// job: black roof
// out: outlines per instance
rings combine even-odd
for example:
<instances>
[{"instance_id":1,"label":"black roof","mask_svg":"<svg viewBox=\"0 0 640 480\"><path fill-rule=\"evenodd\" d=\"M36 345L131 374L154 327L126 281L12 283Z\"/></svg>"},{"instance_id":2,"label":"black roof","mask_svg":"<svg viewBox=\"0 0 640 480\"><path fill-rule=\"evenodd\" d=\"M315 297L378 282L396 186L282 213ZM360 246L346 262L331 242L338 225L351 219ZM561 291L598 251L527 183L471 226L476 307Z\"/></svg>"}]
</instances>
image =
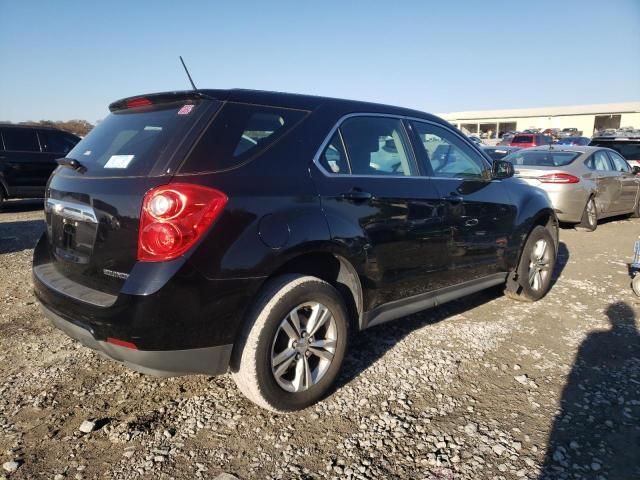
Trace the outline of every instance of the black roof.
<instances>
[{"instance_id":1,"label":"black roof","mask_svg":"<svg viewBox=\"0 0 640 480\"><path fill-rule=\"evenodd\" d=\"M276 105L288 108L312 111L324 107L332 107L345 113L352 112L385 113L436 120L443 123L443 120L433 115L421 111L400 107L368 102L310 95L246 89L198 89L200 90L164 92L132 96L113 102L109 107L111 111L125 108L128 100L143 97L151 100L170 101L174 99L203 98L214 98L221 101L227 101L267 105Z\"/></svg>"},{"instance_id":2,"label":"black roof","mask_svg":"<svg viewBox=\"0 0 640 480\"><path fill-rule=\"evenodd\" d=\"M50 130L73 134L72 133L62 129L54 127L43 125L24 124L4 123L0 123L0 128L14 128L29 129Z\"/></svg>"}]
</instances>

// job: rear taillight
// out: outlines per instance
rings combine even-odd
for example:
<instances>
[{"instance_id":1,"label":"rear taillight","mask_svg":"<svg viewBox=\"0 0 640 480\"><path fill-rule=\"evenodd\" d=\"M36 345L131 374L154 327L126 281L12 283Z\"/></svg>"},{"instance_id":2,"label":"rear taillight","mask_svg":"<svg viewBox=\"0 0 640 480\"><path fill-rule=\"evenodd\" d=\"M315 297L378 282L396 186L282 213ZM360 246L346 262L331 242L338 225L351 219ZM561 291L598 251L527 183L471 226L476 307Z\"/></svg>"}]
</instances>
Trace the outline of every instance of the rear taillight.
<instances>
[{"instance_id":1,"label":"rear taillight","mask_svg":"<svg viewBox=\"0 0 640 480\"><path fill-rule=\"evenodd\" d=\"M201 236L222 211L228 199L224 193L214 189L192 184L171 184L155 188L145 194L141 213L137 257L139 261L155 262L174 259L187 251Z\"/></svg>"},{"instance_id":2,"label":"rear taillight","mask_svg":"<svg viewBox=\"0 0 640 480\"><path fill-rule=\"evenodd\" d=\"M135 98L127 100L126 104L127 108L133 108L152 105L152 103L150 100L144 97L137 97L139 98Z\"/></svg>"},{"instance_id":3,"label":"rear taillight","mask_svg":"<svg viewBox=\"0 0 640 480\"><path fill-rule=\"evenodd\" d=\"M566 184L570 184L579 183L580 179L573 175L566 173L554 173L538 177L538 180L542 183Z\"/></svg>"}]
</instances>

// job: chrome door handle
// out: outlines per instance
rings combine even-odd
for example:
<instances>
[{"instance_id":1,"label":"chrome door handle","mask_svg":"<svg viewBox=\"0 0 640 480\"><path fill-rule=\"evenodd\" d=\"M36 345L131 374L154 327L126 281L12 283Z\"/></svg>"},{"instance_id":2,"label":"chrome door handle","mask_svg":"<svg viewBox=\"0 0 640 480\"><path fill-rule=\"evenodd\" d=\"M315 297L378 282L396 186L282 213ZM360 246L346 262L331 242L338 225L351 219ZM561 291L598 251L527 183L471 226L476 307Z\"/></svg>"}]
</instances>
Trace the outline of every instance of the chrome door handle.
<instances>
[{"instance_id":1,"label":"chrome door handle","mask_svg":"<svg viewBox=\"0 0 640 480\"><path fill-rule=\"evenodd\" d=\"M354 189L349 192L341 195L344 199L360 202L373 199L373 195L371 193L367 192L358 189Z\"/></svg>"}]
</instances>

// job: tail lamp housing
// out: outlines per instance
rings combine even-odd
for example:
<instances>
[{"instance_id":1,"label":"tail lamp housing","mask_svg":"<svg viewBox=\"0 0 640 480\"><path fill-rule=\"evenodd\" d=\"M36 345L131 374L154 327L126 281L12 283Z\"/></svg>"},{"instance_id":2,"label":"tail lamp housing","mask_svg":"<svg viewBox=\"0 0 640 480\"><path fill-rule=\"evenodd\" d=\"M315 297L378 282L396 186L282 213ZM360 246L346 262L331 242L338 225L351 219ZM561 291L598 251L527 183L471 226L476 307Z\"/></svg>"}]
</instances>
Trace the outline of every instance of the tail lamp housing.
<instances>
[{"instance_id":1,"label":"tail lamp housing","mask_svg":"<svg viewBox=\"0 0 640 480\"><path fill-rule=\"evenodd\" d=\"M579 183L580 179L573 175L566 173L554 173L550 174L544 175L538 178L541 183L564 184L572 184Z\"/></svg>"},{"instance_id":2,"label":"tail lamp housing","mask_svg":"<svg viewBox=\"0 0 640 480\"><path fill-rule=\"evenodd\" d=\"M188 251L219 216L227 202L228 198L224 193L212 188L193 184L176 183L157 187L147 192L144 197L140 219L137 257L139 261L152 262L166 261L174 259Z\"/></svg>"}]
</instances>

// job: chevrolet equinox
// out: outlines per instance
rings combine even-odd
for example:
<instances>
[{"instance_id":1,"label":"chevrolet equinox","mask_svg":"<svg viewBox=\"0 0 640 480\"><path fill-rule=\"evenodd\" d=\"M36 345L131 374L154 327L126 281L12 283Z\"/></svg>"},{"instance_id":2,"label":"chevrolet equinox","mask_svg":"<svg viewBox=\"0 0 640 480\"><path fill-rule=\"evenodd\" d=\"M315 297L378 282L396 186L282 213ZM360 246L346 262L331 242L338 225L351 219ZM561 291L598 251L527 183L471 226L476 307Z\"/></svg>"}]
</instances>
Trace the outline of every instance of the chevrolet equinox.
<instances>
[{"instance_id":1,"label":"chevrolet equinox","mask_svg":"<svg viewBox=\"0 0 640 480\"><path fill-rule=\"evenodd\" d=\"M46 315L55 326L85 345L140 372L163 376L186 374L222 374L230 370L240 390L256 404L278 412L303 409L326 395L339 373L350 334L494 286L503 285L507 296L526 301L540 300L549 289L557 251L557 219L546 193L513 177L512 164L498 160L492 164L476 146L446 121L419 111L355 101L249 90L199 90L145 95L113 102L109 115L59 162L47 185L45 201L46 230L35 248L33 263L34 289Z\"/></svg>"}]
</instances>

